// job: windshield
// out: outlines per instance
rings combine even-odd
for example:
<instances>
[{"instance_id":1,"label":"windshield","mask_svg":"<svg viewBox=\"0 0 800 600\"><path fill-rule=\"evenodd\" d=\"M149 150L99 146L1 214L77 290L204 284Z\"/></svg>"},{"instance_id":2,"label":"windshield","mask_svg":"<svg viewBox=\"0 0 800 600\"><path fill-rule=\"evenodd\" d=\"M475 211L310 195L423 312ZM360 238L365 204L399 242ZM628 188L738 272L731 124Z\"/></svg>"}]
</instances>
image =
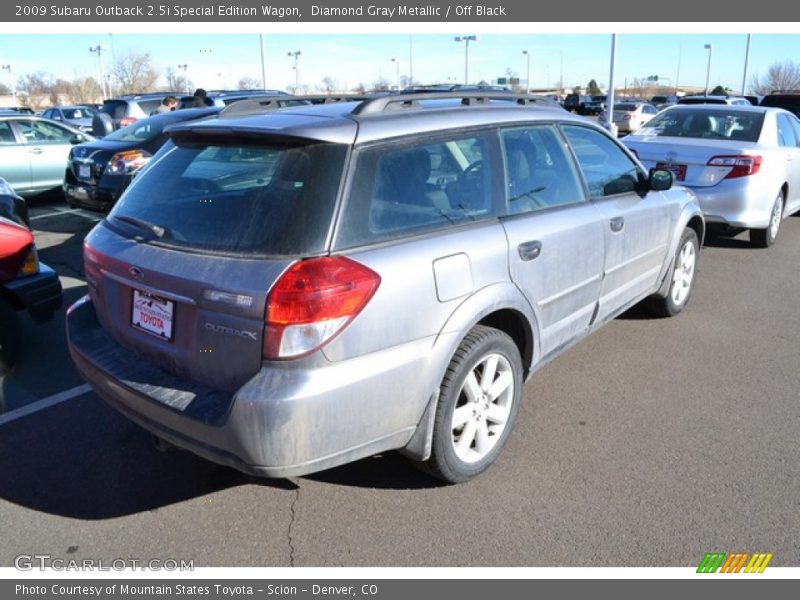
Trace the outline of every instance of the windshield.
<instances>
[{"instance_id":1,"label":"windshield","mask_svg":"<svg viewBox=\"0 0 800 600\"><path fill-rule=\"evenodd\" d=\"M653 96L651 100L654 103L664 103L668 100L667 96Z\"/></svg>"},{"instance_id":2,"label":"windshield","mask_svg":"<svg viewBox=\"0 0 800 600\"><path fill-rule=\"evenodd\" d=\"M196 251L266 256L303 256L321 252L325 249L346 154L346 146L321 143L298 143L231 140L199 140L195 138L173 144L138 177L109 215L110 226L132 236L150 232L151 242Z\"/></svg>"},{"instance_id":3,"label":"windshield","mask_svg":"<svg viewBox=\"0 0 800 600\"><path fill-rule=\"evenodd\" d=\"M714 110L676 109L665 111L651 120L635 135L696 138L707 139L728 139L741 141L754 142L758 140L763 122L763 113L757 112L738 112L721 108Z\"/></svg>"}]
</instances>

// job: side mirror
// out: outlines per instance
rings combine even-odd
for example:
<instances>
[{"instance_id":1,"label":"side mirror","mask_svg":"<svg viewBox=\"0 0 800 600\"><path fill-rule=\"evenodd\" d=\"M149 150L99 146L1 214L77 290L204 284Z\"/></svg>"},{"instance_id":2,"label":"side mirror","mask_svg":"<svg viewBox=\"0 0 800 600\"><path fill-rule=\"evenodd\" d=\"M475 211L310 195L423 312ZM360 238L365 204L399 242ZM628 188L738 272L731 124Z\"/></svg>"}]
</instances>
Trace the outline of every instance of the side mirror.
<instances>
[{"instance_id":1,"label":"side mirror","mask_svg":"<svg viewBox=\"0 0 800 600\"><path fill-rule=\"evenodd\" d=\"M71 145L75 145L83 143L87 140L82 136L78 134L74 134L69 140Z\"/></svg>"},{"instance_id":2,"label":"side mirror","mask_svg":"<svg viewBox=\"0 0 800 600\"><path fill-rule=\"evenodd\" d=\"M650 169L648 180L650 190L655 191L664 191L668 190L672 187L674 178L672 172L665 170Z\"/></svg>"}]
</instances>

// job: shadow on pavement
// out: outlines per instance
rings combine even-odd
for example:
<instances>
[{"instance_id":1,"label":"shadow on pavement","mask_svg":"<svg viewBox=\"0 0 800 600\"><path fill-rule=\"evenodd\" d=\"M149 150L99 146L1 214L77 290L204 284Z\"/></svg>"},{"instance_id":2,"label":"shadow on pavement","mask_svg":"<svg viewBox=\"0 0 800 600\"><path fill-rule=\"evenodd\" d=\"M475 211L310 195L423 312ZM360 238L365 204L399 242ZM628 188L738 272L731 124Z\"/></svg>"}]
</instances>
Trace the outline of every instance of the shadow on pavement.
<instances>
[{"instance_id":1,"label":"shadow on pavement","mask_svg":"<svg viewBox=\"0 0 800 600\"><path fill-rule=\"evenodd\" d=\"M236 486L257 483L254 479L229 468L214 464L185 451L173 450L161 453L152 446L148 433L118 414L95 395L88 394L2 425L0 451L0 498L28 509L71 518L88 520L109 519L156 509ZM281 489L297 489L294 484L286 480L257 480L259 484Z\"/></svg>"},{"instance_id":2,"label":"shadow on pavement","mask_svg":"<svg viewBox=\"0 0 800 600\"><path fill-rule=\"evenodd\" d=\"M393 490L416 489L426 489L440 487L447 485L415 468L406 458L395 451L383 454L321 472L305 476L304 478L320 482L352 487Z\"/></svg>"}]
</instances>

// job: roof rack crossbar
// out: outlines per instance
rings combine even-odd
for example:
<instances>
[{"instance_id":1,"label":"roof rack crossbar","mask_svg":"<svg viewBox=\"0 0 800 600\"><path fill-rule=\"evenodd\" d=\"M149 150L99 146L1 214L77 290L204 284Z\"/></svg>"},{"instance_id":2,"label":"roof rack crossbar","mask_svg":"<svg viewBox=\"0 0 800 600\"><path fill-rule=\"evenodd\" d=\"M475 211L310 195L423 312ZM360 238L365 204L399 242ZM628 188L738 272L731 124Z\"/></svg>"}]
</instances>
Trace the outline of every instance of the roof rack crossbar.
<instances>
[{"instance_id":1,"label":"roof rack crossbar","mask_svg":"<svg viewBox=\"0 0 800 600\"><path fill-rule=\"evenodd\" d=\"M513 102L519 105L541 104L542 101L530 96L511 92L485 91L478 90L474 91L400 94L370 98L363 101L352 111L352 115L363 116L373 115L388 112L422 109L421 101L447 99L457 99L461 101L461 105L466 107L481 106L486 106L493 100L500 100Z\"/></svg>"},{"instance_id":2,"label":"roof rack crossbar","mask_svg":"<svg viewBox=\"0 0 800 600\"><path fill-rule=\"evenodd\" d=\"M250 98L232 103L226 107L219 113L219 117L234 117L257 114L277 110L288 107L309 104L323 104L365 100L365 95L327 95L305 96L275 95L277 96L263 96Z\"/></svg>"}]
</instances>

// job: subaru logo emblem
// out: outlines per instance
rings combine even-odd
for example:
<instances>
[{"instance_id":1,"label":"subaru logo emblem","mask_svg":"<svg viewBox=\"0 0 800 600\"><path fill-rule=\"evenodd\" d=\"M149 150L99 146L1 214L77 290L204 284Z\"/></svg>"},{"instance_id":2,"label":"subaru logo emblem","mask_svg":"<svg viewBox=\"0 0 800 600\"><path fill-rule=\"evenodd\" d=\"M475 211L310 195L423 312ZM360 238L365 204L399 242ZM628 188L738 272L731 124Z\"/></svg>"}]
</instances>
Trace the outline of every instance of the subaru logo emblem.
<instances>
[{"instance_id":1,"label":"subaru logo emblem","mask_svg":"<svg viewBox=\"0 0 800 600\"><path fill-rule=\"evenodd\" d=\"M145 277L144 276L143 272L138 268L134 266L130 266L128 270L130 275L135 279L137 280L141 280Z\"/></svg>"}]
</instances>

